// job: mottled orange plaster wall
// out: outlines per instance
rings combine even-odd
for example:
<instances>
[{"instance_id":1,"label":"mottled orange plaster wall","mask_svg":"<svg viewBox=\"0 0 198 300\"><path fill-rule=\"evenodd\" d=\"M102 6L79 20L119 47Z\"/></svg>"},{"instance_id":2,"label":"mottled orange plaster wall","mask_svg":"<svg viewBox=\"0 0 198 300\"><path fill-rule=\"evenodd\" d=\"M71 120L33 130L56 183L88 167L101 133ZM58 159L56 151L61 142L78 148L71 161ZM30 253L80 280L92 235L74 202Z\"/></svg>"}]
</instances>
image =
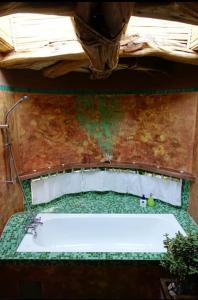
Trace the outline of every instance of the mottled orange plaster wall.
<instances>
[{"instance_id":1,"label":"mottled orange plaster wall","mask_svg":"<svg viewBox=\"0 0 198 300\"><path fill-rule=\"evenodd\" d=\"M126 161L128 162L135 161L153 164L177 170L183 170L187 172L192 172L192 161L194 138L196 115L196 111L197 94L180 94L158 95L136 95L122 97L122 108L124 116L118 133L117 142L114 147L114 157L121 162Z\"/></svg>"},{"instance_id":2,"label":"mottled orange plaster wall","mask_svg":"<svg viewBox=\"0 0 198 300\"><path fill-rule=\"evenodd\" d=\"M83 125L79 120L76 96L72 95L29 94L30 100L21 104L18 110L18 114L20 165L20 173L25 174L32 173L32 171L59 165L66 163L100 162L104 156L104 141L112 143L111 151L113 156L113 160L119 162L143 162L177 170L192 171L192 164L196 114L197 93L187 93L189 94L145 95L136 95L108 96L107 106L116 99L117 103L109 114L111 114L110 121L102 117L96 105L89 106L86 111L86 105L81 113L84 113ZM97 96L89 97L89 101L96 101ZM23 94L15 92L14 97L18 98ZM119 109L119 118L113 116L117 114ZM90 122L93 125L89 131ZM115 131L113 126L117 126Z\"/></svg>"},{"instance_id":3,"label":"mottled orange plaster wall","mask_svg":"<svg viewBox=\"0 0 198 300\"><path fill-rule=\"evenodd\" d=\"M92 161L98 161L102 157L96 141L93 140L88 134L85 129L80 126L76 118L76 110L74 98L73 96L58 95L38 95L33 94L29 95L30 101L22 103L19 109L20 123L20 152L22 165L21 166L21 173L26 173L52 166L60 165L62 163L78 163L86 160L86 156L90 154ZM19 98L22 95L18 95Z\"/></svg>"},{"instance_id":4,"label":"mottled orange plaster wall","mask_svg":"<svg viewBox=\"0 0 198 300\"><path fill-rule=\"evenodd\" d=\"M6 166L5 157L6 156L4 142L3 138L2 131L0 131L0 234L3 228L7 221L15 212L23 210L22 194L18 184L8 184L5 182L7 178ZM5 113L14 103L15 99L12 94L12 93L0 91L0 124L3 124L4 117ZM12 134L12 141L15 148L15 154L17 158L16 142L17 138L17 130L16 125L17 123L15 118L13 118L10 123L10 127Z\"/></svg>"},{"instance_id":5,"label":"mottled orange plaster wall","mask_svg":"<svg viewBox=\"0 0 198 300\"><path fill-rule=\"evenodd\" d=\"M198 96L197 94L197 98L196 117L197 115L196 119L195 136L194 140L195 140L194 144L193 153L193 159L192 170L193 172L196 176L196 180L191 185L190 191L189 208L188 207L189 212L193 218L196 222L198 225Z\"/></svg>"}]
</instances>

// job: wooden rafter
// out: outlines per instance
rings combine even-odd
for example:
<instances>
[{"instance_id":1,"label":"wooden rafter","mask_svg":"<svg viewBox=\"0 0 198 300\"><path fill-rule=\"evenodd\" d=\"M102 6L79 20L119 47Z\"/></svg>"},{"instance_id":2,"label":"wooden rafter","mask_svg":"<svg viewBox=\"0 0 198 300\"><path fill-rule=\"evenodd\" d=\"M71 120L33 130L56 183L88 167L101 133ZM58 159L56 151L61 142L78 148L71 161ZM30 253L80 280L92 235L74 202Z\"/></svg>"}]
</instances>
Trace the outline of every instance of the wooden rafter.
<instances>
[{"instance_id":1,"label":"wooden rafter","mask_svg":"<svg viewBox=\"0 0 198 300\"><path fill-rule=\"evenodd\" d=\"M1 2L0 9L0 16L4 16L17 13L32 13L52 15L67 16L72 16L74 15L75 7L75 3L71 1L63 2L38 2L34 1L36 2Z\"/></svg>"},{"instance_id":2,"label":"wooden rafter","mask_svg":"<svg viewBox=\"0 0 198 300\"><path fill-rule=\"evenodd\" d=\"M68 73L79 69L80 68L84 67L88 67L89 63L89 59L85 59L83 60L69 61L65 61L59 62L55 64L52 66L48 67L43 70L43 75L50 78L55 78L64 75Z\"/></svg>"},{"instance_id":3,"label":"wooden rafter","mask_svg":"<svg viewBox=\"0 0 198 300\"><path fill-rule=\"evenodd\" d=\"M143 2L139 1L141 2L136 2L135 7L133 14L134 16L160 19L172 21L182 22L195 25L198 25L198 3L196 2L160 2L156 1L156 3L154 2Z\"/></svg>"},{"instance_id":4,"label":"wooden rafter","mask_svg":"<svg viewBox=\"0 0 198 300\"><path fill-rule=\"evenodd\" d=\"M191 24L198 25L198 3L194 2L145 2L135 2L135 6L132 15L136 16L169 20L181 22L185 22ZM63 2L57 2L1 2L0 9L0 16L18 13L31 13L50 14L66 16L74 16L75 14L76 2L71 1Z\"/></svg>"},{"instance_id":5,"label":"wooden rafter","mask_svg":"<svg viewBox=\"0 0 198 300\"><path fill-rule=\"evenodd\" d=\"M70 17L57 16L34 14L18 14L11 17L13 41L15 49L0 60L0 68L18 68L23 69L25 68L38 70L43 69L44 76L54 78L68 73L72 71L81 70L87 70L90 64L89 60L76 36L73 26L72 21ZM132 17L129 23L126 31L120 43L120 57L132 57L155 56L174 61L198 65L198 53L189 48L189 37L191 33L191 25L177 22L144 18ZM118 70L124 67L119 65Z\"/></svg>"}]
</instances>

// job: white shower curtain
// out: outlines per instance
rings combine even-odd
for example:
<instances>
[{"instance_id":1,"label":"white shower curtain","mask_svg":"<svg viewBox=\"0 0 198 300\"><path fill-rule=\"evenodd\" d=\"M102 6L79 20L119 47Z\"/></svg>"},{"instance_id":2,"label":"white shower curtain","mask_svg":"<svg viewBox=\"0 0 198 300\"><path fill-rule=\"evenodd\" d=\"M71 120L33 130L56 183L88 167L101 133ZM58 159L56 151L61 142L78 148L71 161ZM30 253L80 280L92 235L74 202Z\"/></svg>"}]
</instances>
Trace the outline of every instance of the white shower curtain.
<instances>
[{"instance_id":1,"label":"white shower curtain","mask_svg":"<svg viewBox=\"0 0 198 300\"><path fill-rule=\"evenodd\" d=\"M166 177L166 179L162 176L151 176L138 174L132 171L120 170L114 170L110 169L105 171L95 170L76 171L69 173L65 173L54 176L50 176L47 178L33 179L31 182L32 204L37 204L46 203L65 194L77 193L91 191L98 191L102 192L107 191L112 191L120 193L126 193L141 196L144 194L148 198L151 192L154 198L177 206L181 206L181 200L182 180L175 180Z\"/></svg>"}]
</instances>

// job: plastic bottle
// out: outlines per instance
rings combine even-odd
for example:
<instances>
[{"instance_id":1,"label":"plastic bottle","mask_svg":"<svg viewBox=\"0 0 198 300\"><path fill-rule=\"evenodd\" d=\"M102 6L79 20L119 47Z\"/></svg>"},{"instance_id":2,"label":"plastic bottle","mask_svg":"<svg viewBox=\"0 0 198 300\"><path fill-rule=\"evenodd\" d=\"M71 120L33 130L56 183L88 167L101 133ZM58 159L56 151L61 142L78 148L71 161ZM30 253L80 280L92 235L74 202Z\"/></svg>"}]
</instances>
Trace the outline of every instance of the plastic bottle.
<instances>
[{"instance_id":1,"label":"plastic bottle","mask_svg":"<svg viewBox=\"0 0 198 300\"><path fill-rule=\"evenodd\" d=\"M147 203L147 201L144 194L143 194L141 198L140 199L140 206L142 207L146 207Z\"/></svg>"},{"instance_id":2,"label":"plastic bottle","mask_svg":"<svg viewBox=\"0 0 198 300\"><path fill-rule=\"evenodd\" d=\"M155 205L155 201L154 201L152 193L151 193L147 201L148 206L150 207L154 207Z\"/></svg>"}]
</instances>

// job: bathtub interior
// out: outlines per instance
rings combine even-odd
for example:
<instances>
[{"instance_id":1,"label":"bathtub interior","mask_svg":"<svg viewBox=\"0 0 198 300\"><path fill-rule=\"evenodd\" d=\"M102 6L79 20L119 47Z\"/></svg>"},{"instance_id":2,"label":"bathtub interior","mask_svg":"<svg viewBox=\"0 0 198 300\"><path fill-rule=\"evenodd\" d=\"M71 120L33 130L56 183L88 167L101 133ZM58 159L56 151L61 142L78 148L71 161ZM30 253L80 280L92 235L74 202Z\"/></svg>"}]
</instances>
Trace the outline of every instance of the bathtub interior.
<instances>
[{"instance_id":1,"label":"bathtub interior","mask_svg":"<svg viewBox=\"0 0 198 300\"><path fill-rule=\"evenodd\" d=\"M187 235L178 222L173 214L67 214L45 213L41 213L36 216L41 218L43 224L38 226L37 235L26 234L18 247L17 252L88 252L92 253L99 252L120 252L124 253L128 252L161 253L166 252L163 242L166 233L173 238L178 231L185 235Z\"/></svg>"}]
</instances>

